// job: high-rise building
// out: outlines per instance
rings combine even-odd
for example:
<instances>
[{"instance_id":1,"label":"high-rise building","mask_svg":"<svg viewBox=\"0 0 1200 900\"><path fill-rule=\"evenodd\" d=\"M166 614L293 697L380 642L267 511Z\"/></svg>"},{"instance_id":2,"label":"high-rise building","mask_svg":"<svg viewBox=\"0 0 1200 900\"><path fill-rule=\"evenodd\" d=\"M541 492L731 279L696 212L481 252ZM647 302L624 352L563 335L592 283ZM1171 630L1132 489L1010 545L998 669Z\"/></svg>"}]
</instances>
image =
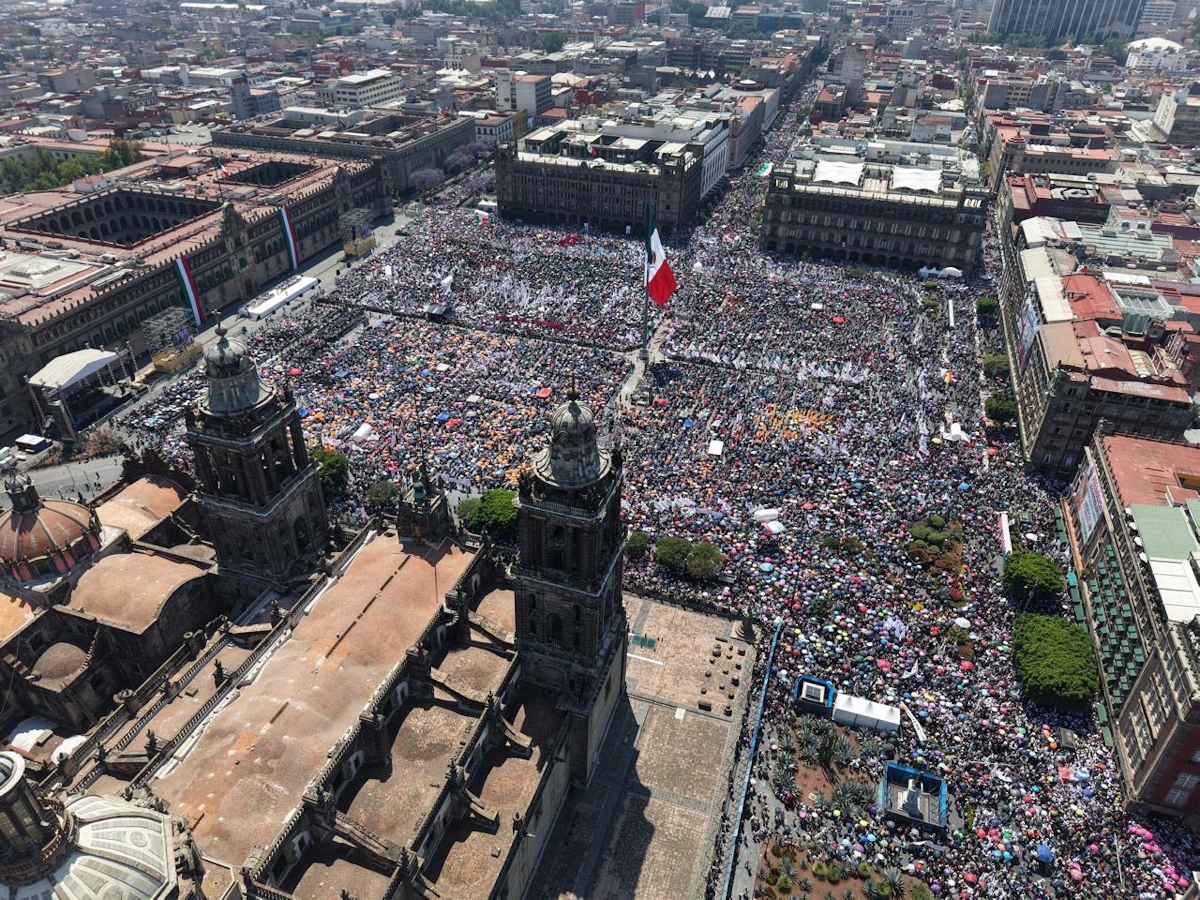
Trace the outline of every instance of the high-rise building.
<instances>
[{"instance_id":1,"label":"high-rise building","mask_svg":"<svg viewBox=\"0 0 1200 900\"><path fill-rule=\"evenodd\" d=\"M1005 35L1014 34L1036 35L1052 45L1069 40L1079 41L1102 40L1115 36L1132 37L1146 0L1065 0L1059 3L1052 0L996 0L989 23L989 31Z\"/></svg>"},{"instance_id":2,"label":"high-rise building","mask_svg":"<svg viewBox=\"0 0 1200 900\"><path fill-rule=\"evenodd\" d=\"M1063 504L1078 581L1069 587L1077 618L1088 624L1101 674L1102 724L1107 720L1128 798L1162 814L1187 815L1200 803L1200 585L1196 573L1200 555L1197 520L1200 515L1200 450L1192 446L1107 433L1100 430L1087 445L1083 463Z\"/></svg>"},{"instance_id":3,"label":"high-rise building","mask_svg":"<svg viewBox=\"0 0 1200 900\"><path fill-rule=\"evenodd\" d=\"M580 403L573 385L566 401L552 416L550 442L521 479L519 522L521 557L515 574L516 644L528 677L544 689L560 693L559 707L571 715L570 754L572 780L585 783L590 779L600 745L617 702L624 693L628 628L621 594L624 542L620 518L622 467L620 450L599 450L592 410Z\"/></svg>"},{"instance_id":4,"label":"high-rise building","mask_svg":"<svg viewBox=\"0 0 1200 900\"><path fill-rule=\"evenodd\" d=\"M549 109L553 104L551 79L549 75L528 73L523 71L500 70L496 74L496 86L497 108L502 111L523 111L531 122L540 114Z\"/></svg>"}]
</instances>

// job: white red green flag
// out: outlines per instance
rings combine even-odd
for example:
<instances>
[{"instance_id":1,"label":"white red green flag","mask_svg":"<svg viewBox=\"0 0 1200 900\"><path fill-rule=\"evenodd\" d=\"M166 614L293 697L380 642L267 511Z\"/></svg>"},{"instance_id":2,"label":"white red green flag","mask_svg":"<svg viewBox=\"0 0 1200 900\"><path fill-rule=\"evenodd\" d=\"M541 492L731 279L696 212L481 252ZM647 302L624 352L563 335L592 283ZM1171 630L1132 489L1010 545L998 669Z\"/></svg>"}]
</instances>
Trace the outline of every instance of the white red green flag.
<instances>
[{"instance_id":1,"label":"white red green flag","mask_svg":"<svg viewBox=\"0 0 1200 900\"><path fill-rule=\"evenodd\" d=\"M296 239L294 230L290 219L290 215L286 207L280 206L279 211L283 226L284 234L292 269L298 269L299 264Z\"/></svg>"},{"instance_id":2,"label":"white red green flag","mask_svg":"<svg viewBox=\"0 0 1200 900\"><path fill-rule=\"evenodd\" d=\"M197 289L186 257L181 255L175 259L175 267L185 296L193 313L196 326L201 327L203 318L199 302Z\"/></svg>"},{"instance_id":3,"label":"white red green flag","mask_svg":"<svg viewBox=\"0 0 1200 900\"><path fill-rule=\"evenodd\" d=\"M647 228L646 289L652 300L660 307L665 306L671 296L677 288L677 282L667 259L657 227L652 203L647 206Z\"/></svg>"}]
</instances>

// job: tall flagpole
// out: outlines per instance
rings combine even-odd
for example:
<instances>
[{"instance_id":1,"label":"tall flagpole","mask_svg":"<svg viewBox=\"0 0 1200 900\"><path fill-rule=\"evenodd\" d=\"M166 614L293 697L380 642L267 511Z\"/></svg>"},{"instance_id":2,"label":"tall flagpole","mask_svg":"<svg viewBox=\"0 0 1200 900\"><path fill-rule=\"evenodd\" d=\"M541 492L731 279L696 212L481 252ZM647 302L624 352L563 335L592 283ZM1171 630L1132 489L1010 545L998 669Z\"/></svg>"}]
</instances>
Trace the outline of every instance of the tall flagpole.
<instances>
[{"instance_id":1,"label":"tall flagpole","mask_svg":"<svg viewBox=\"0 0 1200 900\"><path fill-rule=\"evenodd\" d=\"M651 223L653 216L653 197L647 199L646 204L645 228L646 254L643 264L643 275L644 289L642 327L642 341L640 355L643 362L648 363L649 359L649 340L650 336L649 319L649 310L651 299L649 292L649 282L647 277L650 258Z\"/></svg>"}]
</instances>

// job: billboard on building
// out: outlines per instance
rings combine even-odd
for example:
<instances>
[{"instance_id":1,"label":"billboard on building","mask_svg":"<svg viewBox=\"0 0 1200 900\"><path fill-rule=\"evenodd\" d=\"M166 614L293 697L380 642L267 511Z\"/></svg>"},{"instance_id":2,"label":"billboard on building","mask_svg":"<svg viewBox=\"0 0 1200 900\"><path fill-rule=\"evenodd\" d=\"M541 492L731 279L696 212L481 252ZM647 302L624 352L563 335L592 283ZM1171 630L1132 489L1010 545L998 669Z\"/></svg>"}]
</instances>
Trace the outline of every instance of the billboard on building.
<instances>
[{"instance_id":1,"label":"billboard on building","mask_svg":"<svg viewBox=\"0 0 1200 900\"><path fill-rule=\"evenodd\" d=\"M1021 312L1019 323L1019 341L1018 345L1019 367L1023 372L1028 361L1030 349L1038 331L1039 325L1039 319L1035 297L1035 293L1031 290L1027 296Z\"/></svg>"},{"instance_id":2,"label":"billboard on building","mask_svg":"<svg viewBox=\"0 0 1200 900\"><path fill-rule=\"evenodd\" d=\"M1073 488L1072 501L1075 518L1078 523L1083 541L1088 542L1103 511L1103 503L1098 474L1090 460L1086 460L1080 468Z\"/></svg>"}]
</instances>

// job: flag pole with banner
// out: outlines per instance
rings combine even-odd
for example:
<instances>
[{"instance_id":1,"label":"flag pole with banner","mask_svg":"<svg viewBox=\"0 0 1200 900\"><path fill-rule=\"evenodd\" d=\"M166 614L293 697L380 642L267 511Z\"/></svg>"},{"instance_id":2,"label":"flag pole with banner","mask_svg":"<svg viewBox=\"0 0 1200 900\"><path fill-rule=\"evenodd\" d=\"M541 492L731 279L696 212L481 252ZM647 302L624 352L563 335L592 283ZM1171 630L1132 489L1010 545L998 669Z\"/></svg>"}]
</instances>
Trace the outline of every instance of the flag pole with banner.
<instances>
[{"instance_id":1,"label":"flag pole with banner","mask_svg":"<svg viewBox=\"0 0 1200 900\"><path fill-rule=\"evenodd\" d=\"M648 299L660 307L664 307L678 286L666 256L655 220L653 199L648 199L646 205L646 244L645 285ZM642 347L641 354L643 359L649 359L649 303L645 303L643 309Z\"/></svg>"}]
</instances>

